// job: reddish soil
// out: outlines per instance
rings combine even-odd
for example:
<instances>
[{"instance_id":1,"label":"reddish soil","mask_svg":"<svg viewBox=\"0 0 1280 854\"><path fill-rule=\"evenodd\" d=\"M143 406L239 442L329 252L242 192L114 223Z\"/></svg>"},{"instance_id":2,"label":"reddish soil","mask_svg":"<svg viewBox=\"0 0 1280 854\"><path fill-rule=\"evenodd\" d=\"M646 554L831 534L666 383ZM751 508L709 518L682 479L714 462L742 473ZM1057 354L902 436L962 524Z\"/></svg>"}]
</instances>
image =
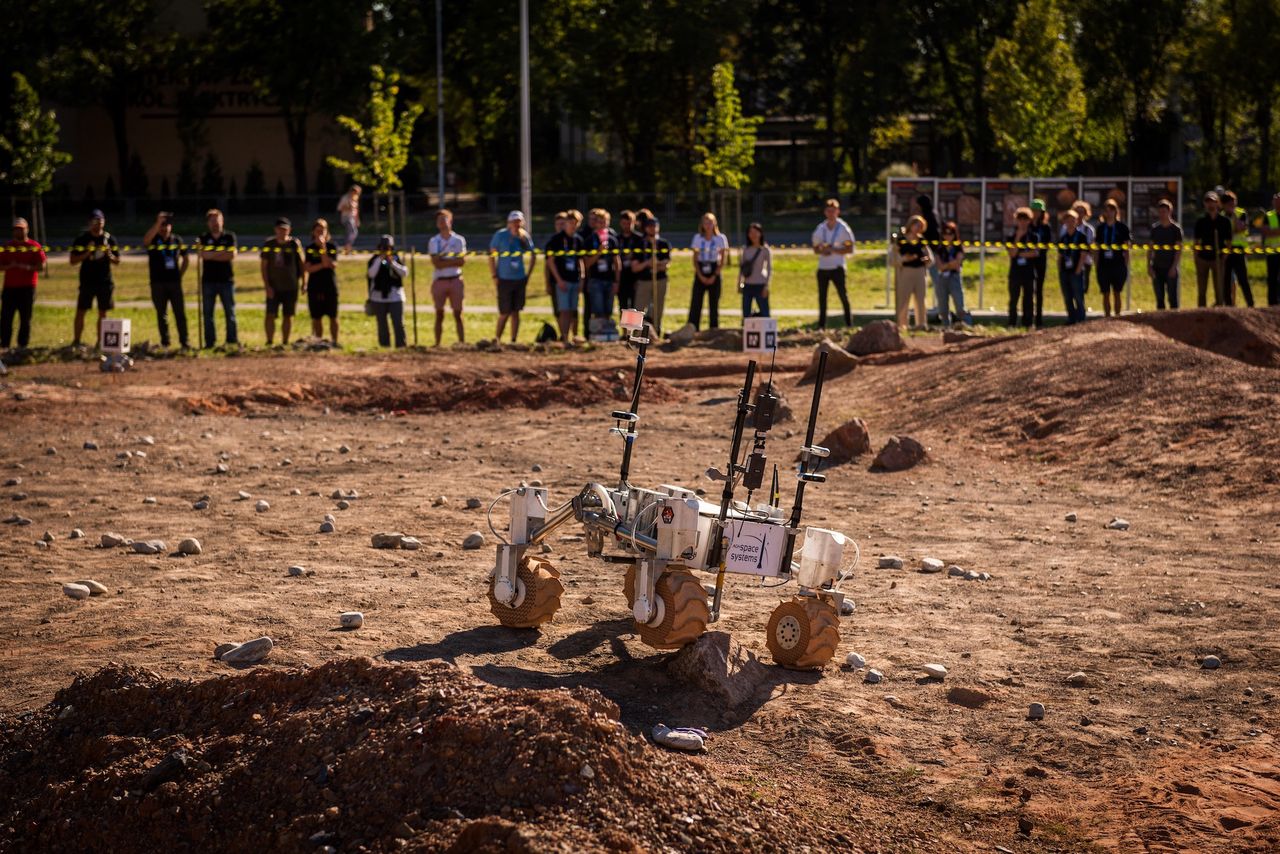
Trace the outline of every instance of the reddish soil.
<instances>
[{"instance_id":1,"label":"reddish soil","mask_svg":"<svg viewBox=\"0 0 1280 854\"><path fill-rule=\"evenodd\" d=\"M458 548L485 516L463 505L534 476L562 502L589 480L614 480L621 445L606 432L631 375L626 353L438 353L398 357L303 356L152 362L114 379L83 363L15 367L0 386L0 477L23 481L0 490L4 511L32 518L31 526L0 525L0 580L6 600L5 644L0 644L0 850L112 848L126 836L145 847L515 850L725 850L736 847L877 851L1275 851L1280 845L1278 606L1280 371L1229 354L1231 341L1183 342L1164 319L1140 317L994 341L920 342L890 360L871 356L828 385L818 436L861 416L877 451L891 434L911 435L929 447L930 462L901 473L869 473L870 454L827 470L829 481L806 492L806 522L848 532L863 549L837 660L819 674L769 669L751 702L729 709L670 677L665 655L640 644L622 597L622 568L588 560L572 526L551 544L566 592L557 618L538 631L505 631L489 614L485 590L493 553ZM723 464L742 359L702 347L652 355L632 481L710 486L702 470ZM763 627L780 594L733 575L719 625L767 662ZM107 530L141 539L199 537L203 555L146 557L96 545ZM664 752L640 740L656 722L709 729L705 759ZM265 634L278 644L262 667L243 674L211 658L215 644ZM813 387L796 385L810 352L783 350L778 384L801 419ZM1200 323L1276 336L1275 313L1228 311ZM988 583L914 572L925 555L994 575ZM420 552L372 550L371 533L399 529L423 540ZM804 424L791 420L772 433L771 457L793 459ZM111 591L80 603L62 596L59 585L90 577ZM886 675L878 686L836 666L852 650ZM189 765L168 782L145 776L181 747ZM336 631L338 612L363 610L362 630ZM986 695L980 709L948 699L956 686ZM919 679L928 661L950 668L944 684ZM327 498L338 487L361 493L346 511ZM875 569L878 554L900 554L907 570ZM585 760L596 775L576 793L574 775ZM315 533L325 512L337 516L336 534ZM1046 704L1044 721L1025 720L1030 702ZM292 563L316 570L313 577L288 578ZM1133 523L1127 532L1103 527L1117 515ZM625 734L607 719L615 703Z\"/></svg>"}]
</instances>

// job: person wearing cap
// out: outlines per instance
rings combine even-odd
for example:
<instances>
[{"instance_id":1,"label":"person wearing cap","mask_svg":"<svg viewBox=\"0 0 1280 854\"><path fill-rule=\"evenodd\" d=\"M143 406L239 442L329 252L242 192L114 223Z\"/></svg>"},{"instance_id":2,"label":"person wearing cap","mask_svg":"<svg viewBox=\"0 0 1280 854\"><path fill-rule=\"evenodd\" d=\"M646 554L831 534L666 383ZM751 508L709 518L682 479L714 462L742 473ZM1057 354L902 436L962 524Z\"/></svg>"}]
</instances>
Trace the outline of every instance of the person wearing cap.
<instances>
[{"instance_id":1,"label":"person wearing cap","mask_svg":"<svg viewBox=\"0 0 1280 854\"><path fill-rule=\"evenodd\" d=\"M1220 198L1217 192L1211 191L1204 196L1204 214L1197 221L1194 228L1195 264L1197 279L1197 303L1200 308L1207 306L1207 287L1211 278L1213 286L1216 306L1228 305L1224 276L1223 264L1224 252L1230 245L1233 231L1231 222L1220 214Z\"/></svg>"},{"instance_id":2,"label":"person wearing cap","mask_svg":"<svg viewBox=\"0 0 1280 854\"><path fill-rule=\"evenodd\" d=\"M1036 198L1032 200L1029 206L1032 212L1030 231L1032 241L1040 246L1040 253L1033 266L1034 279L1033 288L1034 324L1036 328L1043 328L1043 312L1044 290L1047 275L1048 247L1053 241L1053 231L1044 200Z\"/></svg>"},{"instance_id":3,"label":"person wearing cap","mask_svg":"<svg viewBox=\"0 0 1280 854\"><path fill-rule=\"evenodd\" d=\"M1179 271L1181 259L1183 232L1179 224L1172 220L1173 204L1169 199L1161 199L1157 204L1158 221L1151 227L1151 244L1146 253L1148 270L1156 296L1158 310L1180 308L1180 284Z\"/></svg>"},{"instance_id":4,"label":"person wearing cap","mask_svg":"<svg viewBox=\"0 0 1280 854\"><path fill-rule=\"evenodd\" d=\"M495 338L500 341L507 323L511 322L511 341L515 342L519 332L520 313L525 306L528 280L536 267L537 259L534 246L528 233L525 229L525 219L522 211L514 210L508 214L505 228L497 231L491 239L489 261L492 280L497 292L499 314Z\"/></svg>"},{"instance_id":5,"label":"person wearing cap","mask_svg":"<svg viewBox=\"0 0 1280 854\"><path fill-rule=\"evenodd\" d=\"M453 216L450 210L442 208L437 212L436 219L438 234L429 239L428 250L433 268L432 296L435 312L435 346L440 347L443 333L445 304L449 304L454 318L456 335L459 343L465 342L463 318L464 285L462 269L466 261L467 246L465 238L452 230Z\"/></svg>"},{"instance_id":6,"label":"person wearing cap","mask_svg":"<svg viewBox=\"0 0 1280 854\"><path fill-rule=\"evenodd\" d=\"M291 235L291 221L281 216L275 223L273 237L263 244L260 262L260 271L266 294L266 312L264 323L267 347L273 346L276 320L278 315L282 315L281 328L282 345L288 346L293 317L295 313L300 290L305 293L304 277L305 258L301 242Z\"/></svg>"},{"instance_id":7,"label":"person wearing cap","mask_svg":"<svg viewBox=\"0 0 1280 854\"><path fill-rule=\"evenodd\" d=\"M1264 214L1261 230L1263 248L1266 253L1267 284L1267 298L1269 306L1280 306L1280 190L1272 196L1272 208Z\"/></svg>"},{"instance_id":8,"label":"person wearing cap","mask_svg":"<svg viewBox=\"0 0 1280 854\"><path fill-rule=\"evenodd\" d=\"M4 270L3 289L0 293L0 349L9 349L13 333L13 322L16 314L18 319L17 342L18 349L24 349L29 345L35 293L39 272L46 264L46 256L42 246L37 242L30 239L28 221L19 217L13 220L12 237L0 250L0 268Z\"/></svg>"},{"instance_id":9,"label":"person wearing cap","mask_svg":"<svg viewBox=\"0 0 1280 854\"><path fill-rule=\"evenodd\" d=\"M216 331L214 317L216 304L220 301L223 307L225 317L226 345L238 345L238 329L235 307L235 292L234 263L237 246L235 233L224 230L224 215L217 208L206 211L207 229L198 240L197 247L203 275L201 289L204 344L205 348L213 348L216 343Z\"/></svg>"},{"instance_id":10,"label":"person wearing cap","mask_svg":"<svg viewBox=\"0 0 1280 854\"><path fill-rule=\"evenodd\" d=\"M182 238L173 232L173 217L172 213L161 211L144 235L143 244L147 247L151 298L157 317L157 324L162 346L168 348L171 342L167 317L168 310L171 305L181 349L187 349L189 345L182 280L189 262L187 249Z\"/></svg>"},{"instance_id":11,"label":"person wearing cap","mask_svg":"<svg viewBox=\"0 0 1280 854\"><path fill-rule=\"evenodd\" d=\"M406 334L403 320L404 310L404 300L403 283L409 272L396 252L394 238L391 234L383 234L367 268L367 276L369 284L368 298L372 306L376 320L379 346L390 347L391 339L388 321L394 330L396 348L406 347Z\"/></svg>"},{"instance_id":12,"label":"person wearing cap","mask_svg":"<svg viewBox=\"0 0 1280 854\"><path fill-rule=\"evenodd\" d=\"M96 337L100 338L102 321L114 306L113 296L114 286L112 267L120 262L120 254L116 239L105 230L105 217L101 210L93 210L88 229L77 238L70 254L70 263L74 266L79 266L79 290L73 327L73 346L81 346L85 314L97 303L98 316Z\"/></svg>"},{"instance_id":13,"label":"person wearing cap","mask_svg":"<svg viewBox=\"0 0 1280 854\"><path fill-rule=\"evenodd\" d=\"M1034 245L1030 230L1032 213L1029 207L1019 207L1015 213L1015 229L1007 238L1007 252L1010 259L1010 266L1008 278L1009 295L1008 326L1013 327L1018 325L1018 307L1020 298L1022 307L1021 320L1023 327L1031 327L1033 318L1034 262L1041 253Z\"/></svg>"},{"instance_id":14,"label":"person wearing cap","mask_svg":"<svg viewBox=\"0 0 1280 854\"><path fill-rule=\"evenodd\" d=\"M1104 203L1101 221L1096 228L1096 238L1100 248L1096 252L1097 275L1105 316L1119 315L1121 308L1121 295L1129 276L1130 254L1128 247L1131 239L1130 230L1124 222L1119 220L1119 206L1116 200L1108 198Z\"/></svg>"},{"instance_id":15,"label":"person wearing cap","mask_svg":"<svg viewBox=\"0 0 1280 854\"><path fill-rule=\"evenodd\" d=\"M636 308L644 310L648 321L653 327L655 335L661 336L662 324L668 285L668 270L671 254L671 244L660 236L660 223L657 217L651 214L641 220L645 236L636 253L631 256L630 265L637 277L636 298Z\"/></svg>"},{"instance_id":16,"label":"person wearing cap","mask_svg":"<svg viewBox=\"0 0 1280 854\"><path fill-rule=\"evenodd\" d=\"M1246 210L1238 205L1237 195L1231 191L1226 191L1222 196L1222 216L1232 224L1232 237L1229 249L1223 260L1224 281L1223 285L1228 305L1235 305L1235 290L1238 283L1247 307L1254 307L1254 300L1247 273L1247 251L1249 247L1249 229Z\"/></svg>"},{"instance_id":17,"label":"person wearing cap","mask_svg":"<svg viewBox=\"0 0 1280 854\"><path fill-rule=\"evenodd\" d=\"M839 217L840 209L839 200L832 198L826 201L824 208L824 221L816 227L811 237L812 249L818 256L817 282L819 303L819 327L825 329L827 316L827 298L829 286L833 284L842 305L846 327L853 325L846 285L846 256L854 253L855 239L850 227Z\"/></svg>"}]
</instances>

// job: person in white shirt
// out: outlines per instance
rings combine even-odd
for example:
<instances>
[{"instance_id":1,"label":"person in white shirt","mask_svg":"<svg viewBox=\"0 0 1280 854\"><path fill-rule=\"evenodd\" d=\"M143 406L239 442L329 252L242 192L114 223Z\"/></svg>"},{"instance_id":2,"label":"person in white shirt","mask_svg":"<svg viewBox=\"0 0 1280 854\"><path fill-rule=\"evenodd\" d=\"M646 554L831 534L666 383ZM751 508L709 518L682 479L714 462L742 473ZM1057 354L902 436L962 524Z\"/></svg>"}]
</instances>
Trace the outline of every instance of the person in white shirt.
<instances>
[{"instance_id":1,"label":"person in white shirt","mask_svg":"<svg viewBox=\"0 0 1280 854\"><path fill-rule=\"evenodd\" d=\"M694 279L688 323L699 329L704 296L709 298L709 328L718 328L718 312L722 281L722 270L728 259L729 250L727 238L719 231L717 219L713 213L707 211L701 219L698 233L693 237L691 245L694 253Z\"/></svg>"},{"instance_id":2,"label":"person in white shirt","mask_svg":"<svg viewBox=\"0 0 1280 854\"><path fill-rule=\"evenodd\" d=\"M394 328L396 348L403 348L406 344L405 328L403 323L404 303L403 282L409 271L396 253L393 236L385 234L381 237L376 251L370 260L367 272L369 283L368 297L376 319L379 345L385 347L390 346L388 319Z\"/></svg>"},{"instance_id":3,"label":"person in white shirt","mask_svg":"<svg viewBox=\"0 0 1280 854\"><path fill-rule=\"evenodd\" d=\"M360 201L362 189L359 185L353 185L340 199L336 208L345 231L345 241L343 249L344 254L351 254L358 234L360 219Z\"/></svg>"},{"instance_id":4,"label":"person in white shirt","mask_svg":"<svg viewBox=\"0 0 1280 854\"><path fill-rule=\"evenodd\" d=\"M846 285L846 257L855 251L855 238L849 226L839 217L840 209L839 200L832 198L825 202L824 219L814 231L811 240L815 254L819 255L817 278L819 305L819 327L825 329L827 320L827 297L829 284L834 284L842 305L846 327L853 325Z\"/></svg>"},{"instance_id":5,"label":"person in white shirt","mask_svg":"<svg viewBox=\"0 0 1280 854\"><path fill-rule=\"evenodd\" d=\"M435 310L435 346L440 347L444 321L444 307L448 301L455 320L456 335L460 343L465 341L463 319L464 283L462 277L462 268L465 263L466 242L463 236L452 231L452 212L442 208L437 214L436 221L439 234L429 239L428 250L434 270L433 275L432 294Z\"/></svg>"}]
</instances>

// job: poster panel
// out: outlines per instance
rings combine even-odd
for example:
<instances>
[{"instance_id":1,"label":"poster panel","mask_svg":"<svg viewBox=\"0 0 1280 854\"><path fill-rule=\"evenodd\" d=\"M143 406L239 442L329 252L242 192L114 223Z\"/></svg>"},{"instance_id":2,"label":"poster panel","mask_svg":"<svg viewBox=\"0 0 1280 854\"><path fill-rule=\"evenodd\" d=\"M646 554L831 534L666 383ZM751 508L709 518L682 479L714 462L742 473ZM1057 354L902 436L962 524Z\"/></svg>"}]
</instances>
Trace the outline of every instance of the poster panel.
<instances>
[{"instance_id":1,"label":"poster panel","mask_svg":"<svg viewBox=\"0 0 1280 854\"><path fill-rule=\"evenodd\" d=\"M1029 204L1030 198L1030 182L1025 180L989 181L986 187L986 208L984 215L986 222L986 240L991 241L1002 240L1014 231L1016 210Z\"/></svg>"},{"instance_id":2,"label":"poster panel","mask_svg":"<svg viewBox=\"0 0 1280 854\"><path fill-rule=\"evenodd\" d=\"M890 187L889 200L889 227L891 232L896 232L905 225L910 216L919 212L916 202L916 197L922 194L932 197L934 193L934 179L894 179Z\"/></svg>"},{"instance_id":3,"label":"poster panel","mask_svg":"<svg viewBox=\"0 0 1280 854\"><path fill-rule=\"evenodd\" d=\"M951 219L957 223L961 240L980 240L982 184L982 180L962 180L950 181L944 180L939 182L935 207L941 224Z\"/></svg>"},{"instance_id":4,"label":"poster panel","mask_svg":"<svg viewBox=\"0 0 1280 854\"><path fill-rule=\"evenodd\" d=\"M1178 180L1158 179L1133 179L1131 183L1131 196L1133 221L1130 226L1135 242L1145 242L1151 239L1151 226L1158 220L1157 203L1165 198L1174 205L1174 219L1178 219Z\"/></svg>"}]
</instances>

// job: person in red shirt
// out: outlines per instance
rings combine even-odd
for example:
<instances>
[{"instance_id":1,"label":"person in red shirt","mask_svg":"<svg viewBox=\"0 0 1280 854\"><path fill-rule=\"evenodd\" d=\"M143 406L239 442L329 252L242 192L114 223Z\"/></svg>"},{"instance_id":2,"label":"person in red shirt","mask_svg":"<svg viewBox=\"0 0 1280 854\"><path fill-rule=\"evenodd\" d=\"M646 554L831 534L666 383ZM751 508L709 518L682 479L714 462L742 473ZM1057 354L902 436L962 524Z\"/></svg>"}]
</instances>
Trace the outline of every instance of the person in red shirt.
<instances>
[{"instance_id":1,"label":"person in red shirt","mask_svg":"<svg viewBox=\"0 0 1280 854\"><path fill-rule=\"evenodd\" d=\"M0 266L4 271L3 290L0 294L0 348L9 349L13 331L13 321L16 314L19 319L17 342L19 349L25 349L29 343L36 284L39 272L46 262L45 252L39 243L29 238L29 226L24 218L16 218L13 222L13 237L0 252Z\"/></svg>"}]
</instances>

